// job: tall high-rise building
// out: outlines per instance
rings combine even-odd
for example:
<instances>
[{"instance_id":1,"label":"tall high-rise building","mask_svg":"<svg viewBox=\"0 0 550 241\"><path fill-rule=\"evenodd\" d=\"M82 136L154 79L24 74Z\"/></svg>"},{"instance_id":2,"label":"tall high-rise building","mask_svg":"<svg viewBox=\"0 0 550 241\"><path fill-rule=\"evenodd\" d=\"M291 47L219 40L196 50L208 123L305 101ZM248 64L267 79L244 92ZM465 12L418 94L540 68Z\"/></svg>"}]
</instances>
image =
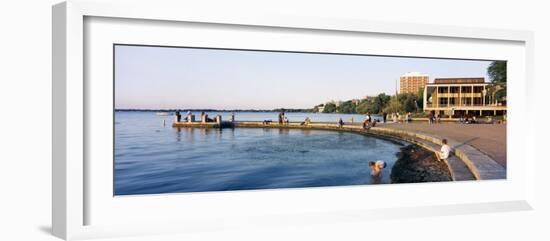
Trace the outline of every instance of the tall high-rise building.
<instances>
[{"instance_id":1,"label":"tall high-rise building","mask_svg":"<svg viewBox=\"0 0 550 241\"><path fill-rule=\"evenodd\" d=\"M405 74L400 77L400 89L399 93L414 93L414 94L418 93L418 89L423 89L426 84L427 84L429 80L429 76L425 74L422 74L418 72L410 72L406 74Z\"/></svg>"}]
</instances>

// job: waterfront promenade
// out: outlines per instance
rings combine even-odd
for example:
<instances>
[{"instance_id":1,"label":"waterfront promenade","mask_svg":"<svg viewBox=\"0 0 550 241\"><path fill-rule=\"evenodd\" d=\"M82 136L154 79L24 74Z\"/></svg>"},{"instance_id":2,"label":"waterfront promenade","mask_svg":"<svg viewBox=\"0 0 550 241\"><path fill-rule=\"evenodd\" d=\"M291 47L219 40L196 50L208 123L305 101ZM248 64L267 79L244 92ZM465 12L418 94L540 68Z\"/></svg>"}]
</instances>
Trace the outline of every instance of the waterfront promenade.
<instances>
[{"instance_id":1,"label":"waterfront promenade","mask_svg":"<svg viewBox=\"0 0 550 241\"><path fill-rule=\"evenodd\" d=\"M506 167L506 124L465 124L451 123L429 124L426 122L414 122L410 123L395 123L379 124L382 127L418 133L427 134L441 139L445 138L454 140L461 143L467 144L488 155L499 164L504 167Z\"/></svg>"},{"instance_id":2,"label":"waterfront promenade","mask_svg":"<svg viewBox=\"0 0 550 241\"><path fill-rule=\"evenodd\" d=\"M197 122L174 122L173 127L212 128L236 127L253 128L281 128L304 129L317 129L353 132L363 134L371 134L399 139L417 144L433 152L438 152L441 147L441 140L447 139L455 154L446 163L450 170L453 180L478 180L501 179L506 178L506 124L465 124L451 123L429 124L425 122L403 123L380 123L369 130L363 129L359 123L339 125L332 123L312 123L304 125L297 122L291 122L287 124L269 123L254 121L222 122L221 118L216 122L205 123Z\"/></svg>"}]
</instances>

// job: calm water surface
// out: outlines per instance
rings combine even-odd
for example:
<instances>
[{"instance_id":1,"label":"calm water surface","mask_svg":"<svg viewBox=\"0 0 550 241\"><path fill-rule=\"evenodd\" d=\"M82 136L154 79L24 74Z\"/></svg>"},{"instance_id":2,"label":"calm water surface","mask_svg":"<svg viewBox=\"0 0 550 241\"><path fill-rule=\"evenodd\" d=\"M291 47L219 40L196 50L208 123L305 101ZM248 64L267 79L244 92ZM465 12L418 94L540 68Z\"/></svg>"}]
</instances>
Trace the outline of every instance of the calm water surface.
<instances>
[{"instance_id":1,"label":"calm water surface","mask_svg":"<svg viewBox=\"0 0 550 241\"><path fill-rule=\"evenodd\" d=\"M207 129L171 128L172 116L158 116L152 112L115 112L115 195L170 193L259 189L353 185L380 183L390 183L389 175L400 146L385 140L351 133L315 130L243 128L227 129ZM291 121L300 121L308 114L313 121L331 120L335 118L336 114L287 113ZM384 170L381 178L371 178L367 162L383 159L389 165ZM252 120L277 119L277 113L251 113L247 116L236 113L236 120ZM343 119L352 117L352 115L341 115ZM360 115L353 118L364 118ZM167 126L162 125L164 119Z\"/></svg>"}]
</instances>

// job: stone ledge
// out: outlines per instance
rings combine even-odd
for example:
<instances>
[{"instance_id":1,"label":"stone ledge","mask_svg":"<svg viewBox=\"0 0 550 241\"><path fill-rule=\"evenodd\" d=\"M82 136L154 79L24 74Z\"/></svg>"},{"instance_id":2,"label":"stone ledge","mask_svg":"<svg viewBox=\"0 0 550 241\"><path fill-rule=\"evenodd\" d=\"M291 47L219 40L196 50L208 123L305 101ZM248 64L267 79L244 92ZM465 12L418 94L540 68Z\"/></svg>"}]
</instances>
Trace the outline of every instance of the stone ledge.
<instances>
[{"instance_id":1,"label":"stone ledge","mask_svg":"<svg viewBox=\"0 0 550 241\"><path fill-rule=\"evenodd\" d=\"M456 141L448 139L448 143L453 147L453 151L456 157L458 157L462 163L458 163L459 160L454 159L451 157L447 163L448 167L456 180L464 178L468 180L467 175L463 175L464 173L463 167L465 166L477 180L506 179L506 169L499 164L490 157L470 145L460 143ZM376 127L371 129L371 132L376 132L403 137L410 140L416 138L430 142L437 145L442 145L442 140L438 138L429 135L418 133L381 127ZM434 151L438 151L436 148Z\"/></svg>"}]
</instances>

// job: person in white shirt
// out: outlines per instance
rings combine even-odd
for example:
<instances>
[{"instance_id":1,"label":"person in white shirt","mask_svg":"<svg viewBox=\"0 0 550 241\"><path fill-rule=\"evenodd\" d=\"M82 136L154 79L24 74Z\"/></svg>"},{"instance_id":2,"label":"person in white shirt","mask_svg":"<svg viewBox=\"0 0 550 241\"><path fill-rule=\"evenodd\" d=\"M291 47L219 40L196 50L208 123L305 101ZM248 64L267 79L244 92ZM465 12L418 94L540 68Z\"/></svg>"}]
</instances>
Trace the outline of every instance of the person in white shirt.
<instances>
[{"instance_id":1,"label":"person in white shirt","mask_svg":"<svg viewBox=\"0 0 550 241\"><path fill-rule=\"evenodd\" d=\"M444 161L448 159L450 155L451 149L451 147L447 144L447 140L445 139L443 139L442 142L443 144L439 153L436 154L438 154L438 158L440 161Z\"/></svg>"}]
</instances>

